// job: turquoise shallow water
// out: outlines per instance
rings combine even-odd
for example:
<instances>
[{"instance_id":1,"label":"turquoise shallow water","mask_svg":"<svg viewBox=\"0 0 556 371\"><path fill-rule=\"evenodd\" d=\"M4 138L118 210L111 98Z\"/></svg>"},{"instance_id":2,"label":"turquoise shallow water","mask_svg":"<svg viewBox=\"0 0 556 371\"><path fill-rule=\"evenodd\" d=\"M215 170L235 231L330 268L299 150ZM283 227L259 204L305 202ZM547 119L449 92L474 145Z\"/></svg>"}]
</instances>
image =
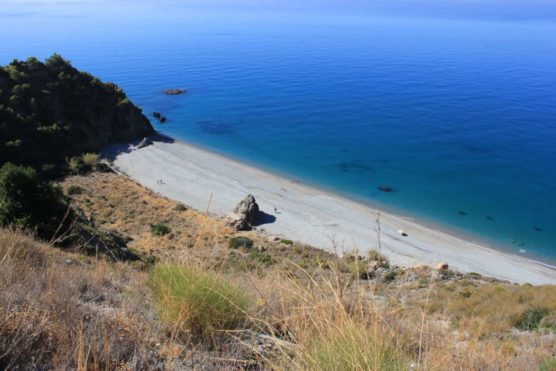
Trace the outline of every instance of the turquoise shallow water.
<instances>
[{"instance_id":1,"label":"turquoise shallow water","mask_svg":"<svg viewBox=\"0 0 556 371\"><path fill-rule=\"evenodd\" d=\"M162 132L251 163L341 193L370 204L385 207L449 227L515 251L526 250L528 255L554 262L556 258L556 23L549 20L482 19L437 16L424 18L401 14L382 15L371 12L339 15L286 12L250 12L226 9L208 10L165 3L156 7L149 1L136 3L35 5L11 5L0 10L0 63L32 55L43 58L56 51L72 61L76 66L120 85L145 112L159 111L169 118L168 124L155 126ZM162 89L179 86L188 89L187 95L169 97L160 93ZM383 183L395 190L386 194L376 188Z\"/></svg>"}]
</instances>

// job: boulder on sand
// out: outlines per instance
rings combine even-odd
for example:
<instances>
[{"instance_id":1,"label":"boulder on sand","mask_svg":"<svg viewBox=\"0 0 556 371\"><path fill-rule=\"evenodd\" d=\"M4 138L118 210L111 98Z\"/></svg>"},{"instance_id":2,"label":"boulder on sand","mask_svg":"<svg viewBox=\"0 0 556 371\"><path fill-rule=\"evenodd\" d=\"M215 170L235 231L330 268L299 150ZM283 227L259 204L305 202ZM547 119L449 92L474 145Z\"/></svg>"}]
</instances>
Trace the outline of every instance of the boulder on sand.
<instances>
[{"instance_id":1,"label":"boulder on sand","mask_svg":"<svg viewBox=\"0 0 556 371\"><path fill-rule=\"evenodd\" d=\"M251 230L253 226L257 221L259 217L259 207L253 195L249 194L236 206L232 213L227 216L226 220L226 224L236 230Z\"/></svg>"}]
</instances>

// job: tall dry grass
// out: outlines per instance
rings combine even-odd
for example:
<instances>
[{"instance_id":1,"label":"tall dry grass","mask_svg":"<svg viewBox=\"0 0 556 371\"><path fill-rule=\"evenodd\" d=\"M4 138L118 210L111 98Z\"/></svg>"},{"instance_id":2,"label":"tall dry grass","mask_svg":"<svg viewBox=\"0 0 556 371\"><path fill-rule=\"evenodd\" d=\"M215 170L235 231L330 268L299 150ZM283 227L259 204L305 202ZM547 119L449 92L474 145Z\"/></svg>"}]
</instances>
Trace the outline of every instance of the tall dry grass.
<instances>
[{"instance_id":1,"label":"tall dry grass","mask_svg":"<svg viewBox=\"0 0 556 371\"><path fill-rule=\"evenodd\" d=\"M118 264L110 264L99 261L89 264L37 242L18 231L2 229L0 233L0 369L112 369L123 363L135 368L141 368L150 362L146 335L157 332L151 323L142 318L144 292L134 290L143 286L138 283L144 280L143 275ZM124 292L125 284L134 287L128 292Z\"/></svg>"},{"instance_id":2,"label":"tall dry grass","mask_svg":"<svg viewBox=\"0 0 556 371\"><path fill-rule=\"evenodd\" d=\"M466 327L452 328L448 317L439 318L430 309L438 305L444 285L433 271L425 270L422 277L423 288L373 280L360 280L359 265L354 265L355 272L345 268L345 260L337 257L305 269L293 261L267 266L261 261L261 270L234 270L205 261L197 250L207 248L204 244L191 249L176 250L169 276L164 262L149 273L139 271L129 264L104 262L69 254L39 243L18 231L0 229L0 369L201 369L376 370L536 370L554 351L554 342L533 333L511 338L492 333L484 334L465 333ZM199 327L210 329L211 342L201 341ZM421 300L407 301L408 290L413 290ZM210 238L217 238L214 230L207 228ZM164 312L178 315L164 317Z\"/></svg>"}]
</instances>

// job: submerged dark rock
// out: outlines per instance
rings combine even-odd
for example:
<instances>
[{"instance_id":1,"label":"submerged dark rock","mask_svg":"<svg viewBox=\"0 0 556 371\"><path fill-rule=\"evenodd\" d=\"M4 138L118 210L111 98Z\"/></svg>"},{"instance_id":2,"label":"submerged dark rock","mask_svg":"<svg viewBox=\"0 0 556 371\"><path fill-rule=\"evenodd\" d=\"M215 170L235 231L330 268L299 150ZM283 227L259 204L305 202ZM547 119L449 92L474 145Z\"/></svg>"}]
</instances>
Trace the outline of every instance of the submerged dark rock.
<instances>
[{"instance_id":1,"label":"submerged dark rock","mask_svg":"<svg viewBox=\"0 0 556 371\"><path fill-rule=\"evenodd\" d=\"M157 119L160 119L161 117L161 113L159 112L153 112L153 117Z\"/></svg>"},{"instance_id":2,"label":"submerged dark rock","mask_svg":"<svg viewBox=\"0 0 556 371\"><path fill-rule=\"evenodd\" d=\"M355 160L351 161L349 161L341 162L337 165L341 172L347 173L350 172L363 172L374 173L374 170L370 167L359 161Z\"/></svg>"},{"instance_id":3,"label":"submerged dark rock","mask_svg":"<svg viewBox=\"0 0 556 371\"><path fill-rule=\"evenodd\" d=\"M228 122L228 121L216 119L217 120L208 120L198 121L197 123L200 127L203 132L214 135L230 135L236 133L236 129L242 122L241 120Z\"/></svg>"},{"instance_id":4,"label":"submerged dark rock","mask_svg":"<svg viewBox=\"0 0 556 371\"><path fill-rule=\"evenodd\" d=\"M159 118L159 122L161 123L165 123L167 120L168 119L164 116L162 116Z\"/></svg>"},{"instance_id":5,"label":"submerged dark rock","mask_svg":"<svg viewBox=\"0 0 556 371\"><path fill-rule=\"evenodd\" d=\"M467 212L460 210L458 212L459 215L464 216L468 215Z\"/></svg>"},{"instance_id":6,"label":"submerged dark rock","mask_svg":"<svg viewBox=\"0 0 556 371\"><path fill-rule=\"evenodd\" d=\"M534 231L538 232L542 232L543 230L541 227L537 226L536 226L532 229L534 229Z\"/></svg>"},{"instance_id":7,"label":"submerged dark rock","mask_svg":"<svg viewBox=\"0 0 556 371\"><path fill-rule=\"evenodd\" d=\"M394 191L395 190L391 187L387 185L380 185L376 188L381 191L384 192L389 193Z\"/></svg>"},{"instance_id":8,"label":"submerged dark rock","mask_svg":"<svg viewBox=\"0 0 556 371\"><path fill-rule=\"evenodd\" d=\"M485 218L490 221L494 221L494 218L490 216L487 215Z\"/></svg>"},{"instance_id":9,"label":"submerged dark rock","mask_svg":"<svg viewBox=\"0 0 556 371\"><path fill-rule=\"evenodd\" d=\"M174 89L168 89L163 91L164 94L169 95L178 95L186 93L186 90L182 89L172 88Z\"/></svg>"}]
</instances>

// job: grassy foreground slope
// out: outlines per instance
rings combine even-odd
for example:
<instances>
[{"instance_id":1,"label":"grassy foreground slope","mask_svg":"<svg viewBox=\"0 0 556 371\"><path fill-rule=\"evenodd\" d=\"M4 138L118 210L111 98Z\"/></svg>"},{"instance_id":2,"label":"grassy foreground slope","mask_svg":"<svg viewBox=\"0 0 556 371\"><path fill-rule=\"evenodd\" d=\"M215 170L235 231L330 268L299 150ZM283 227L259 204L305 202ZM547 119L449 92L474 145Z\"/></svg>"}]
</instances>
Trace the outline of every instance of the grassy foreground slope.
<instances>
[{"instance_id":1,"label":"grassy foreground slope","mask_svg":"<svg viewBox=\"0 0 556 371\"><path fill-rule=\"evenodd\" d=\"M109 173L95 173L84 176L69 177L61 184L65 190L73 189L72 202L78 205L100 225L116 227L133 239L128 245L141 253L153 255L152 260L125 263L93 258L52 248L20 232L7 229L0 230L0 368L39 369L194 369L405 370L549 370L554 368L556 290L554 286L515 285L471 274L465 275L449 271L437 272L429 267L402 268L390 266L386 260L376 255L361 258L348 254L341 257L295 243L289 244L255 231L238 234L226 228L224 222L157 195L125 178ZM372 277L360 273L364 264L381 265L380 271ZM166 225L168 233L158 234L150 227L154 224ZM253 243L233 244L239 236Z\"/></svg>"}]
</instances>

